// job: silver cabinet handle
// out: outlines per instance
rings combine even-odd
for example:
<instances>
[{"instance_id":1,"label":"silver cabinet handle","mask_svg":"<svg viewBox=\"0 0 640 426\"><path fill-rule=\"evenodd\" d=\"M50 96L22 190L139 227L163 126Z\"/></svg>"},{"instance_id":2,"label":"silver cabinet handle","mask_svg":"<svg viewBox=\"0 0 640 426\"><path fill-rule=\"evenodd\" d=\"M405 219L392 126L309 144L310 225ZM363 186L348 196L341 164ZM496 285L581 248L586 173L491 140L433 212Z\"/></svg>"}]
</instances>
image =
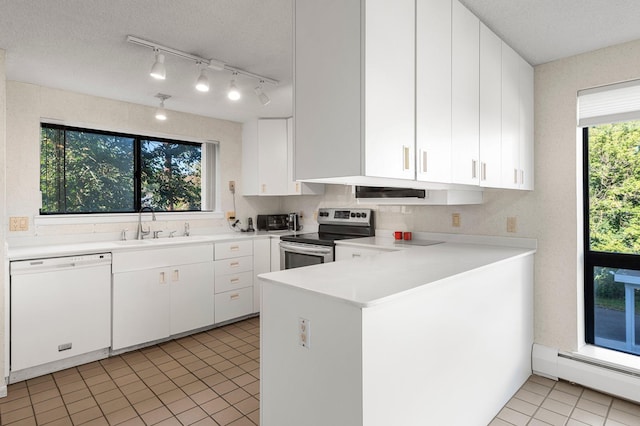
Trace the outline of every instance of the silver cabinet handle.
<instances>
[{"instance_id":1,"label":"silver cabinet handle","mask_svg":"<svg viewBox=\"0 0 640 426\"><path fill-rule=\"evenodd\" d=\"M518 185L518 170L516 169L514 169L514 184Z\"/></svg>"},{"instance_id":2,"label":"silver cabinet handle","mask_svg":"<svg viewBox=\"0 0 640 426\"><path fill-rule=\"evenodd\" d=\"M487 178L486 177L487 163L485 162L483 162L481 168L482 169L481 174L481 180L486 181Z\"/></svg>"},{"instance_id":3,"label":"silver cabinet handle","mask_svg":"<svg viewBox=\"0 0 640 426\"><path fill-rule=\"evenodd\" d=\"M423 173L427 173L428 167L428 156L427 151L422 151L422 171Z\"/></svg>"},{"instance_id":4,"label":"silver cabinet handle","mask_svg":"<svg viewBox=\"0 0 640 426\"><path fill-rule=\"evenodd\" d=\"M477 178L477 161L474 159L472 159L472 164L471 162L472 168L472 177L473 179Z\"/></svg>"},{"instance_id":5,"label":"silver cabinet handle","mask_svg":"<svg viewBox=\"0 0 640 426\"><path fill-rule=\"evenodd\" d=\"M410 148L407 146L403 146L403 170L408 170L410 167L409 161L410 153Z\"/></svg>"}]
</instances>

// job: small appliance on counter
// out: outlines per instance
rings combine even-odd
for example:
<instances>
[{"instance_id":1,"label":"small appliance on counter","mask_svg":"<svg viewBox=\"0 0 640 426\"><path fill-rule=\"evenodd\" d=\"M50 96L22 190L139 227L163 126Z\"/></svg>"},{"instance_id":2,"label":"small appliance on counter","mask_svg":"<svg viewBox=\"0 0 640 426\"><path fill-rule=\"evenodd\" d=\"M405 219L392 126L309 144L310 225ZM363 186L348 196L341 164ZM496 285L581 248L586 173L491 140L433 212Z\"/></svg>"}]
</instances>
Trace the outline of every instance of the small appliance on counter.
<instances>
[{"instance_id":1,"label":"small appliance on counter","mask_svg":"<svg viewBox=\"0 0 640 426\"><path fill-rule=\"evenodd\" d=\"M289 230L289 214L269 214L267 215L257 215L256 225L258 231L274 231Z\"/></svg>"},{"instance_id":2,"label":"small appliance on counter","mask_svg":"<svg viewBox=\"0 0 640 426\"><path fill-rule=\"evenodd\" d=\"M248 232L254 232L255 230L253 226L253 219L252 217L248 217L247 220L247 229L243 231Z\"/></svg>"},{"instance_id":3,"label":"small appliance on counter","mask_svg":"<svg viewBox=\"0 0 640 426\"><path fill-rule=\"evenodd\" d=\"M297 231L301 230L301 227L299 219L299 215L296 213L289 213L288 218L288 229L291 231Z\"/></svg>"}]
</instances>

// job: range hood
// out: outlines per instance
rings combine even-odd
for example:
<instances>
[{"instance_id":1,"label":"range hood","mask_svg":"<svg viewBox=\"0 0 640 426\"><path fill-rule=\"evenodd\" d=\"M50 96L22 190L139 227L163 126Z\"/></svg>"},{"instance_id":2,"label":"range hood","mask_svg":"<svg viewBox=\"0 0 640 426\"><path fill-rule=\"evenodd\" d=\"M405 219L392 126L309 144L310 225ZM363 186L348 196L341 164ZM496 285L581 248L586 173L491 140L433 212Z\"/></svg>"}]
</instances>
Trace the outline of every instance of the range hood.
<instances>
[{"instance_id":1,"label":"range hood","mask_svg":"<svg viewBox=\"0 0 640 426\"><path fill-rule=\"evenodd\" d=\"M362 186L357 185L353 187L353 192L358 204L375 205L454 205L481 204L483 201L483 192L475 190L440 189L417 189L417 188Z\"/></svg>"}]
</instances>

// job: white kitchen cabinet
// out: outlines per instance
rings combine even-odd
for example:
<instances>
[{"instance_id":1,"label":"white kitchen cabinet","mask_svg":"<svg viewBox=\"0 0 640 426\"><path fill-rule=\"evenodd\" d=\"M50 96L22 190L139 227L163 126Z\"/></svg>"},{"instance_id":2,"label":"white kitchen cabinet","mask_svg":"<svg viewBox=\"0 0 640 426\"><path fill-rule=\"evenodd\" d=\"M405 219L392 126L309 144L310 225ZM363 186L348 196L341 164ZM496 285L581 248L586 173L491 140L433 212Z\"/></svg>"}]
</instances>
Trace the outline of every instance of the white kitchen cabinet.
<instances>
[{"instance_id":1,"label":"white kitchen cabinet","mask_svg":"<svg viewBox=\"0 0 640 426\"><path fill-rule=\"evenodd\" d=\"M270 254L271 260L270 258L271 265L270 270L271 272L275 271L279 271L281 269L280 262L280 238L272 237L270 240Z\"/></svg>"},{"instance_id":2,"label":"white kitchen cabinet","mask_svg":"<svg viewBox=\"0 0 640 426\"><path fill-rule=\"evenodd\" d=\"M150 342L212 324L214 320L214 281L213 244L197 244L188 246L114 252L112 268L113 275L112 294L112 349L117 350Z\"/></svg>"},{"instance_id":3,"label":"white kitchen cabinet","mask_svg":"<svg viewBox=\"0 0 640 426\"><path fill-rule=\"evenodd\" d=\"M479 131L480 165L479 173L481 186L497 188L501 187L501 154L502 132L502 99L501 95L502 89L502 42L500 38L481 22L480 27L480 119Z\"/></svg>"},{"instance_id":4,"label":"white kitchen cabinet","mask_svg":"<svg viewBox=\"0 0 640 426\"><path fill-rule=\"evenodd\" d=\"M278 118L262 119L245 123L243 127L243 159L242 163L243 181L243 195L274 196L313 194L320 194L324 192L324 185L318 184L305 184L293 181L293 140L292 119Z\"/></svg>"},{"instance_id":5,"label":"white kitchen cabinet","mask_svg":"<svg viewBox=\"0 0 640 426\"><path fill-rule=\"evenodd\" d=\"M317 179L356 176L364 176L415 180L415 65L415 0L402 0L391 3L385 0L350 1L336 0L330 1L296 0L294 30L295 34L294 53L295 83L294 87L295 179Z\"/></svg>"},{"instance_id":6,"label":"white kitchen cabinet","mask_svg":"<svg viewBox=\"0 0 640 426\"><path fill-rule=\"evenodd\" d=\"M533 132L533 68L511 48L503 42L502 47L502 153L502 188L529 190L534 189L533 161L534 157Z\"/></svg>"},{"instance_id":7,"label":"white kitchen cabinet","mask_svg":"<svg viewBox=\"0 0 640 426\"><path fill-rule=\"evenodd\" d=\"M520 182L519 189L530 190L534 190L534 72L533 67L520 57L519 75L520 91L520 121L519 125L520 133L520 154L519 158L520 172Z\"/></svg>"},{"instance_id":8,"label":"white kitchen cabinet","mask_svg":"<svg viewBox=\"0 0 640 426\"><path fill-rule=\"evenodd\" d=\"M451 108L452 73L451 66L452 54L451 47L452 15L452 0L417 0L416 7L416 68L416 177L419 181L450 183L451 179L451 163L452 159L451 142L452 123Z\"/></svg>"},{"instance_id":9,"label":"white kitchen cabinet","mask_svg":"<svg viewBox=\"0 0 640 426\"><path fill-rule=\"evenodd\" d=\"M457 0L453 0L452 7L452 93L451 97L452 107L452 155L451 170L453 183L475 185L479 185L479 36L479 19Z\"/></svg>"},{"instance_id":10,"label":"white kitchen cabinet","mask_svg":"<svg viewBox=\"0 0 640 426\"><path fill-rule=\"evenodd\" d=\"M215 304L214 315L215 323L224 322L236 318L248 315L254 312L253 299L253 240L245 240L219 243L215 243Z\"/></svg>"},{"instance_id":11,"label":"white kitchen cabinet","mask_svg":"<svg viewBox=\"0 0 640 426\"><path fill-rule=\"evenodd\" d=\"M113 326L112 343L112 349L116 350L168 337L170 333L170 300L171 294L166 270L161 268L125 272L114 274L113 281L113 311L112 322Z\"/></svg>"},{"instance_id":12,"label":"white kitchen cabinet","mask_svg":"<svg viewBox=\"0 0 640 426\"><path fill-rule=\"evenodd\" d=\"M169 269L170 276L170 336L208 326L214 323L214 314L213 305L214 292L212 288L213 266L212 262L205 262L201 263L177 266Z\"/></svg>"},{"instance_id":13,"label":"white kitchen cabinet","mask_svg":"<svg viewBox=\"0 0 640 426\"><path fill-rule=\"evenodd\" d=\"M258 275L263 273L270 272L272 263L271 256L271 238L266 238L262 239L255 239L253 242L254 246L253 253L254 253L253 260L253 312L255 313L259 312L260 308L261 291L260 284L257 278ZM279 252L278 254L278 260L279 258Z\"/></svg>"}]
</instances>

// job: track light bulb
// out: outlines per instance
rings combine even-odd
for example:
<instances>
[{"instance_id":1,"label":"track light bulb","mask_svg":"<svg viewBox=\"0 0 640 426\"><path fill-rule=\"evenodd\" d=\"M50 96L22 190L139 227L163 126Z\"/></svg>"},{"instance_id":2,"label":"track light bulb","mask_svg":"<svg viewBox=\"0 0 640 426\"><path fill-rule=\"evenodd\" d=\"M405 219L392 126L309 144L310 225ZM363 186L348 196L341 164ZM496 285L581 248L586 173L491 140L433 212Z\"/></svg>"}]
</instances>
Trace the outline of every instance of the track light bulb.
<instances>
[{"instance_id":1,"label":"track light bulb","mask_svg":"<svg viewBox=\"0 0 640 426\"><path fill-rule=\"evenodd\" d=\"M258 97L259 100L263 106L269 104L270 102L270 98L264 93L262 84L263 82L261 81L259 86L257 86L254 90L254 91Z\"/></svg>"},{"instance_id":2,"label":"track light bulb","mask_svg":"<svg viewBox=\"0 0 640 426\"><path fill-rule=\"evenodd\" d=\"M241 95L235 84L235 75L234 73L234 77L231 81L229 86L228 97L231 100L236 101L240 99Z\"/></svg>"},{"instance_id":3,"label":"track light bulb","mask_svg":"<svg viewBox=\"0 0 640 426\"><path fill-rule=\"evenodd\" d=\"M202 69L196 83L196 90L200 91L201 92L208 92L210 88L209 80L204 69Z\"/></svg>"},{"instance_id":4,"label":"track light bulb","mask_svg":"<svg viewBox=\"0 0 640 426\"><path fill-rule=\"evenodd\" d=\"M164 63L164 55L156 51L155 61L152 67L149 75L156 79L163 80L166 78L166 69Z\"/></svg>"},{"instance_id":5,"label":"track light bulb","mask_svg":"<svg viewBox=\"0 0 640 426\"><path fill-rule=\"evenodd\" d=\"M164 107L164 101L162 101L160 107L156 110L155 117L158 120L163 121L167 119L167 115L166 110Z\"/></svg>"}]
</instances>

